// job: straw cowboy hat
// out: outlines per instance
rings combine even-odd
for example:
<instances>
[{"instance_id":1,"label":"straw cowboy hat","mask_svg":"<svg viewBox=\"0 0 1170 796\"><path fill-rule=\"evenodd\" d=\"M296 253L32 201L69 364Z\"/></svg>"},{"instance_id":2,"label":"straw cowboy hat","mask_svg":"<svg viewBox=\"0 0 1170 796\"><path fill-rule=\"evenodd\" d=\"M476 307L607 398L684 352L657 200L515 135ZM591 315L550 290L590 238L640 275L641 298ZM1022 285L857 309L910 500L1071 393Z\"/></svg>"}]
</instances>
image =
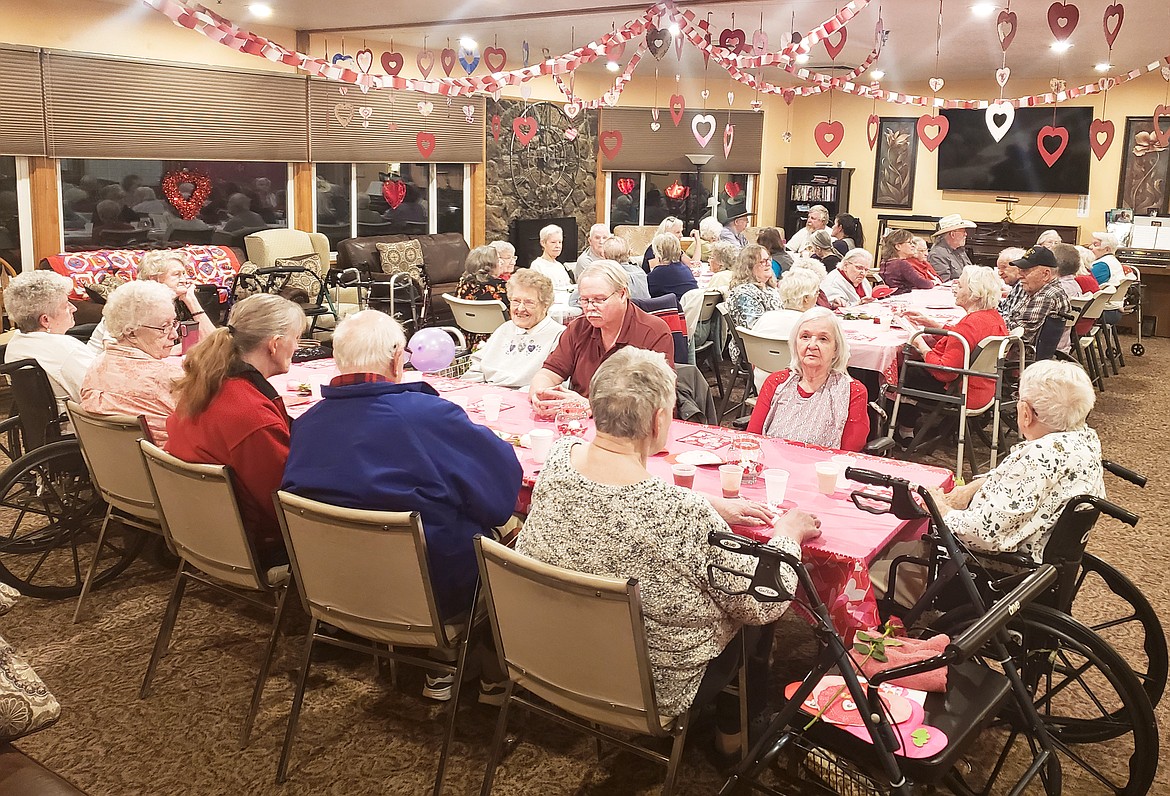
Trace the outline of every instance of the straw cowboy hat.
<instances>
[{"instance_id":1,"label":"straw cowboy hat","mask_svg":"<svg viewBox=\"0 0 1170 796\"><path fill-rule=\"evenodd\" d=\"M938 223L938 230L930 237L938 237L952 231L963 228L975 228L976 224L971 221L963 219L960 214L953 214L942 217Z\"/></svg>"}]
</instances>

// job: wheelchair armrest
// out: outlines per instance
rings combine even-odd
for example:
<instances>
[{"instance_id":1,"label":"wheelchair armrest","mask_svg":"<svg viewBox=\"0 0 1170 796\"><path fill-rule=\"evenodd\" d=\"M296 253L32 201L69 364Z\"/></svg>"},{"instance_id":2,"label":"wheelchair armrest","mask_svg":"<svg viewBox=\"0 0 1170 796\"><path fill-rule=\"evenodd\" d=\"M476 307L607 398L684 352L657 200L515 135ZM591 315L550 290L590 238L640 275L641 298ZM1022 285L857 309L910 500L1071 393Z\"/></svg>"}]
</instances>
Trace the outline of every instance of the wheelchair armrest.
<instances>
[{"instance_id":1,"label":"wheelchair armrest","mask_svg":"<svg viewBox=\"0 0 1170 796\"><path fill-rule=\"evenodd\" d=\"M1048 590L1057 578L1056 568L1049 564L1043 564L1029 575L1014 589L998 601L980 618L957 637L953 638L947 649L948 654L953 652L955 659L963 660L972 657L990 638L1001 630L1023 607Z\"/></svg>"},{"instance_id":2,"label":"wheelchair armrest","mask_svg":"<svg viewBox=\"0 0 1170 796\"><path fill-rule=\"evenodd\" d=\"M1105 469L1114 475L1124 479L1140 487L1145 487L1148 479L1143 475L1114 462L1107 460L1102 460L1102 464Z\"/></svg>"},{"instance_id":3,"label":"wheelchair armrest","mask_svg":"<svg viewBox=\"0 0 1170 796\"><path fill-rule=\"evenodd\" d=\"M870 455L881 456L891 449L895 446L895 442L893 438L889 436L884 436L873 439L867 442L864 449L865 453Z\"/></svg>"},{"instance_id":4,"label":"wheelchair armrest","mask_svg":"<svg viewBox=\"0 0 1170 796\"><path fill-rule=\"evenodd\" d=\"M1036 568L1037 564L1035 560L1029 556L1013 552L1007 552L1003 553L979 553L979 559L1006 565L1030 570Z\"/></svg>"}]
</instances>

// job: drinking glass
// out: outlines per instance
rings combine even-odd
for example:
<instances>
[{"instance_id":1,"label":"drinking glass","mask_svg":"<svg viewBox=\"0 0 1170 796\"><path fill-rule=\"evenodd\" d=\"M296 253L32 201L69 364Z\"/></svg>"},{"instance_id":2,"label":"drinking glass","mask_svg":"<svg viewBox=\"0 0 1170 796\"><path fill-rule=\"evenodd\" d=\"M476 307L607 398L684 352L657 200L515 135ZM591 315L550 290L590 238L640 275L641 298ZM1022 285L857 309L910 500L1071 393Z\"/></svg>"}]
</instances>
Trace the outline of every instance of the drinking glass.
<instances>
[{"instance_id":1,"label":"drinking glass","mask_svg":"<svg viewBox=\"0 0 1170 796\"><path fill-rule=\"evenodd\" d=\"M759 439L753 435L745 434L738 434L733 439L731 449L731 461L740 465L744 472L743 483L749 486L755 483L760 470L761 450Z\"/></svg>"},{"instance_id":2,"label":"drinking glass","mask_svg":"<svg viewBox=\"0 0 1170 796\"><path fill-rule=\"evenodd\" d=\"M555 415L555 426L559 435L564 436L584 437L587 429L588 409L579 405L563 406Z\"/></svg>"}]
</instances>

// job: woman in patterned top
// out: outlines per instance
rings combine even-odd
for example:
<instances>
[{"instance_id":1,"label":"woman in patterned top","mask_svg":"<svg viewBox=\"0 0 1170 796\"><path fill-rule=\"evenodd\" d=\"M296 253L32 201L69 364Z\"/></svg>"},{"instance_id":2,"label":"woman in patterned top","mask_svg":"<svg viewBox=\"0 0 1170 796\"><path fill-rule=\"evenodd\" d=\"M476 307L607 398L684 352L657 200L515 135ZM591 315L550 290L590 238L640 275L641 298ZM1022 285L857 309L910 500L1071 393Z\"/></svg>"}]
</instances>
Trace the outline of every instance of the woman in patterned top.
<instances>
[{"instance_id":1,"label":"woman in patterned top","mask_svg":"<svg viewBox=\"0 0 1170 796\"><path fill-rule=\"evenodd\" d=\"M509 305L506 280L511 274L515 264L515 259L507 260L502 258L499 249L489 245L477 247L470 252L465 261L465 270L456 288L456 297L472 301L502 301L506 309ZM488 338L487 334L467 333L468 345L473 346Z\"/></svg>"},{"instance_id":2,"label":"woman in patterned top","mask_svg":"<svg viewBox=\"0 0 1170 796\"><path fill-rule=\"evenodd\" d=\"M519 551L550 564L601 576L638 579L641 593L657 704L662 715L675 716L715 698L735 675L741 644L732 640L747 626L774 623L786 609L787 603L760 603L748 596L728 596L709 587L707 571L708 563L752 572L756 561L707 544L709 531L728 531L728 524L773 519L765 508L745 502L709 499L693 491L666 483L646 471L647 458L662 449L667 439L675 400L675 376L662 354L628 347L614 354L599 367L589 387L597 437L591 442L566 436L550 452L534 490L531 511L517 545ZM749 711L763 710L771 633L748 628ZM770 543L798 556L802 542L819 534L815 517L792 510L773 523L777 530ZM738 722L736 699L717 703L721 753L733 752ZM795 587L795 574L782 567L784 589Z\"/></svg>"},{"instance_id":3,"label":"woman in patterned top","mask_svg":"<svg viewBox=\"0 0 1170 796\"><path fill-rule=\"evenodd\" d=\"M731 322L736 326L751 328L764 312L780 310L783 306L779 293L776 288L776 280L773 272L771 256L765 248L756 244L749 244L741 250L732 268L731 285L727 303ZM734 362L739 356L738 348L733 337L729 342L729 351Z\"/></svg>"}]
</instances>

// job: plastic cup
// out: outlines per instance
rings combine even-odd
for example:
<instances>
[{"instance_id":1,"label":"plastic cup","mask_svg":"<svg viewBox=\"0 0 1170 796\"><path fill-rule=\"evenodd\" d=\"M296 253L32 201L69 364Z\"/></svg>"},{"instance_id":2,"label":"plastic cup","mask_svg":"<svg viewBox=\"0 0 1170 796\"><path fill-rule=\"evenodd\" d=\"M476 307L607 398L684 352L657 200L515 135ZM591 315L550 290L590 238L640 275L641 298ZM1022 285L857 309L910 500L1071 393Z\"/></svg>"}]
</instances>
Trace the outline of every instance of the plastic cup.
<instances>
[{"instance_id":1,"label":"plastic cup","mask_svg":"<svg viewBox=\"0 0 1170 796\"><path fill-rule=\"evenodd\" d=\"M837 481L841 468L836 462L830 461L816 462L815 468L817 477L817 483L818 491L826 495L832 495L836 491L837 485Z\"/></svg>"},{"instance_id":2,"label":"plastic cup","mask_svg":"<svg viewBox=\"0 0 1170 796\"><path fill-rule=\"evenodd\" d=\"M498 421L501 407L501 396L494 393L489 393L482 396L481 402L484 418L488 422L494 422Z\"/></svg>"},{"instance_id":3,"label":"plastic cup","mask_svg":"<svg viewBox=\"0 0 1170 796\"><path fill-rule=\"evenodd\" d=\"M697 468L693 465L680 463L672 464L672 472L675 485L689 489L693 489L694 480Z\"/></svg>"},{"instance_id":4,"label":"plastic cup","mask_svg":"<svg viewBox=\"0 0 1170 796\"><path fill-rule=\"evenodd\" d=\"M761 474L765 484L766 498L767 503L773 506L780 506L784 501L790 472L780 469L765 469Z\"/></svg>"},{"instance_id":5,"label":"plastic cup","mask_svg":"<svg viewBox=\"0 0 1170 796\"><path fill-rule=\"evenodd\" d=\"M723 497L728 498L734 498L739 496L740 488L743 477L743 469L741 465L737 464L725 464L719 466L720 481Z\"/></svg>"},{"instance_id":6,"label":"plastic cup","mask_svg":"<svg viewBox=\"0 0 1170 796\"><path fill-rule=\"evenodd\" d=\"M543 464L546 459L553 442L555 434L551 429L534 429L529 432L530 445L533 461L538 464Z\"/></svg>"},{"instance_id":7,"label":"plastic cup","mask_svg":"<svg viewBox=\"0 0 1170 796\"><path fill-rule=\"evenodd\" d=\"M837 490L847 490L849 487L849 480L846 475L846 469L859 463L852 457L841 455L831 456L831 461L835 462L839 468L839 472L836 484Z\"/></svg>"}]
</instances>

